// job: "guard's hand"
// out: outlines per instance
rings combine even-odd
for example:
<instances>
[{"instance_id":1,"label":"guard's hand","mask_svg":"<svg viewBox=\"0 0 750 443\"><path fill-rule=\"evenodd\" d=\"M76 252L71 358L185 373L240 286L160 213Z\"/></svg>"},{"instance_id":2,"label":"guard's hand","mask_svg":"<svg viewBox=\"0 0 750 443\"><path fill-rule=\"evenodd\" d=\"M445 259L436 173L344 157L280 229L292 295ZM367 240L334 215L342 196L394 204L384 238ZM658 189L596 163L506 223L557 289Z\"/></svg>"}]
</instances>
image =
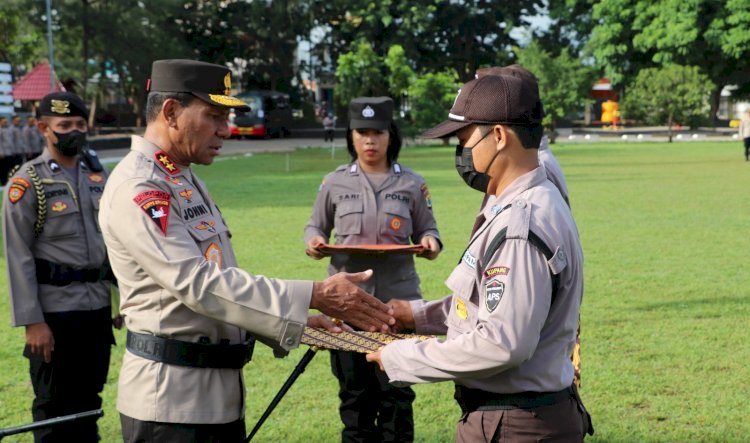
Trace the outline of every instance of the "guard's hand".
<instances>
[{"instance_id":1,"label":"guard's hand","mask_svg":"<svg viewBox=\"0 0 750 443\"><path fill-rule=\"evenodd\" d=\"M315 236L307 242L306 249L306 254L312 258L318 260L323 258L327 255L323 254L318 248L322 245L326 243L326 240L321 236Z\"/></svg>"},{"instance_id":2,"label":"guard's hand","mask_svg":"<svg viewBox=\"0 0 750 443\"><path fill-rule=\"evenodd\" d=\"M333 319L324 314L314 315L315 316L308 317L307 324L308 327L319 329L321 328L325 329L329 332L336 333L340 333L344 331L350 332L354 330L348 325L340 320Z\"/></svg>"},{"instance_id":3,"label":"guard's hand","mask_svg":"<svg viewBox=\"0 0 750 443\"><path fill-rule=\"evenodd\" d=\"M124 323L124 319L123 315L116 315L112 320L112 324L114 328L120 330L122 327Z\"/></svg>"},{"instance_id":4,"label":"guard's hand","mask_svg":"<svg viewBox=\"0 0 750 443\"><path fill-rule=\"evenodd\" d=\"M318 310L332 317L340 319L363 330L372 332L379 331L386 332L390 331L390 326L394 325L396 321L392 316L392 310L387 306L358 287L355 283L367 280L372 276L372 269L358 273L338 273L321 282L314 282L310 307Z\"/></svg>"},{"instance_id":5,"label":"guard's hand","mask_svg":"<svg viewBox=\"0 0 750 443\"><path fill-rule=\"evenodd\" d=\"M415 329L415 323L412 310L409 301L396 299L391 299L386 303L393 311L393 316L396 320L396 326L397 330L410 329Z\"/></svg>"},{"instance_id":6,"label":"guard's hand","mask_svg":"<svg viewBox=\"0 0 750 443\"><path fill-rule=\"evenodd\" d=\"M429 260L434 260L439 255L440 251L440 246L437 240L433 236L427 235L420 240L420 245L424 247L424 251L416 255L420 257L426 258Z\"/></svg>"},{"instance_id":7,"label":"guard's hand","mask_svg":"<svg viewBox=\"0 0 750 443\"><path fill-rule=\"evenodd\" d=\"M46 363L50 363L52 352L54 349L54 338L51 330L46 323L37 323L35 324L27 325L25 334L26 336L26 344L30 346L30 351L34 354L41 355Z\"/></svg>"},{"instance_id":8,"label":"guard's hand","mask_svg":"<svg viewBox=\"0 0 750 443\"><path fill-rule=\"evenodd\" d=\"M381 351L380 349L372 353L366 355L366 358L367 362L376 363L377 363L381 371L385 372L385 371L381 358Z\"/></svg>"}]
</instances>

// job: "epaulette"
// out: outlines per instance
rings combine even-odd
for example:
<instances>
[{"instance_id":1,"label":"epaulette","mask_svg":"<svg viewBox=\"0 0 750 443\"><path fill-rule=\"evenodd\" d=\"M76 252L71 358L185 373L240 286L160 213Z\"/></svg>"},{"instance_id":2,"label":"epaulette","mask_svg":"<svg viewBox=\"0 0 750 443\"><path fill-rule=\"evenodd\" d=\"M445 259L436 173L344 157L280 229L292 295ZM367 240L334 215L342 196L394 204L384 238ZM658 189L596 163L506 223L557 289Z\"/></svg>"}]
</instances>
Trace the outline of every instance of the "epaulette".
<instances>
[{"instance_id":1,"label":"epaulette","mask_svg":"<svg viewBox=\"0 0 750 443\"><path fill-rule=\"evenodd\" d=\"M21 167L20 163L19 165L14 166L8 173L7 179L10 180L10 177L11 179Z\"/></svg>"}]
</instances>

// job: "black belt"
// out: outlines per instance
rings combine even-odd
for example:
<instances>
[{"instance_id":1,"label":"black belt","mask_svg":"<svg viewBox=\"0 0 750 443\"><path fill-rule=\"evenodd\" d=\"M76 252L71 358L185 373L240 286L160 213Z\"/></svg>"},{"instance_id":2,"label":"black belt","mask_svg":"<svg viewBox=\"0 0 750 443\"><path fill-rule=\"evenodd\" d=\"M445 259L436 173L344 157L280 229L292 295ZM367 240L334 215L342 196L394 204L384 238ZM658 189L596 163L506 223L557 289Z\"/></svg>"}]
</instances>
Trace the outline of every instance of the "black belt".
<instances>
[{"instance_id":1,"label":"black belt","mask_svg":"<svg viewBox=\"0 0 750 443\"><path fill-rule=\"evenodd\" d=\"M108 262L105 262L100 268L84 269L77 269L64 265L59 264L42 259L35 259L36 275L37 283L58 286L65 286L75 282L97 282L103 280L116 281Z\"/></svg>"},{"instance_id":2,"label":"black belt","mask_svg":"<svg viewBox=\"0 0 750 443\"><path fill-rule=\"evenodd\" d=\"M456 384L454 397L464 413L476 411L496 410L505 409L530 409L557 404L575 396L575 392L572 387L556 392L525 392L510 394L505 394L493 393L481 390L468 388Z\"/></svg>"},{"instance_id":3,"label":"black belt","mask_svg":"<svg viewBox=\"0 0 750 443\"><path fill-rule=\"evenodd\" d=\"M173 365L203 368L221 368L240 369L251 360L254 347L255 339L252 338L243 344L231 345L223 340L221 344L207 344L182 341L128 331L127 336L126 349L137 356L155 361Z\"/></svg>"}]
</instances>

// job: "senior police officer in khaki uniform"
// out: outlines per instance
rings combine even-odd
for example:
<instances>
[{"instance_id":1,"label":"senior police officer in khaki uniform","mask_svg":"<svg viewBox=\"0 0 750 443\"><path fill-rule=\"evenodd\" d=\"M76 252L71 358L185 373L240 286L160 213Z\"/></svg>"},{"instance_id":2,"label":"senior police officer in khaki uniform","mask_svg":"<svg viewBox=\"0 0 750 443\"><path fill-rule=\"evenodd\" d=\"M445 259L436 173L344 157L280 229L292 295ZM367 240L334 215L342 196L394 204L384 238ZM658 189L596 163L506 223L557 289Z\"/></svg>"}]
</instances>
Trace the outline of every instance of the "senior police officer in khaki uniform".
<instances>
[{"instance_id":1,"label":"senior police officer in khaki uniform","mask_svg":"<svg viewBox=\"0 0 750 443\"><path fill-rule=\"evenodd\" d=\"M322 258L319 246L327 242L333 229L337 245L386 244L421 244L424 248L423 256L432 260L439 254L441 245L427 185L421 176L397 162L402 140L397 126L393 121L393 101L388 97L358 97L349 103L349 123L347 131L347 147L352 159L351 163L339 167L323 179L309 222L304 230L308 256ZM407 387L398 388L391 386L378 368L366 362L363 354L343 351L330 351L332 371L339 381L340 415L343 423L342 442L375 442L412 441L414 437L412 404L415 398L413 390ZM374 269L374 276L359 286L384 301L394 298L413 300L422 298L413 257L405 254L382 254L376 255L335 253L331 258L329 276L341 271L352 272Z\"/></svg>"},{"instance_id":2,"label":"senior police officer in khaki uniform","mask_svg":"<svg viewBox=\"0 0 750 443\"><path fill-rule=\"evenodd\" d=\"M67 91L48 94L40 101L38 126L48 144L42 155L22 165L10 179L4 191L3 212L3 233L13 326L25 326L27 339L23 355L29 359L31 380L36 397L32 405L34 421L101 408L100 396L109 368L110 347L113 343L110 292L113 279L109 270L105 248L97 220L100 199L107 179L107 172L86 147L87 113L81 98ZM35 441L65 441L88 442L98 441L96 419L86 419L35 431Z\"/></svg>"},{"instance_id":3,"label":"senior police officer in khaki uniform","mask_svg":"<svg viewBox=\"0 0 750 443\"><path fill-rule=\"evenodd\" d=\"M147 127L143 138L134 135L130 152L113 171L102 199L100 220L111 262L121 290L121 307L129 332L120 375L117 404L121 417L123 437L126 442L238 442L244 437L244 384L241 369L251 356L253 339L248 332L282 352L298 347L305 323L337 329L323 315L308 320L308 308L313 308L368 330L386 330L394 321L386 305L362 291L353 283L368 278L371 273L338 274L320 282L285 280L256 276L236 267L237 261L231 245L229 229L205 185L191 169L190 164L211 164L221 149L223 139L230 135L227 119L230 108L247 109L247 104L231 96L231 73L227 67L189 60L161 60L153 62L147 107Z\"/></svg>"},{"instance_id":4,"label":"senior police officer in khaki uniform","mask_svg":"<svg viewBox=\"0 0 750 443\"><path fill-rule=\"evenodd\" d=\"M496 197L494 204L485 207L476 222L477 227L460 261L446 282L453 295L434 302L392 301L398 321L423 333L446 333L447 340L405 340L391 344L367 357L382 367L394 385L453 380L456 386L456 396L463 413L458 425L456 440L460 442L491 441L582 441L586 432L592 432L589 418L573 384L574 374L571 358L583 289L583 258L577 228L565 201L539 165L537 151L542 133L542 107L534 88L518 77L490 75L473 80L463 85L449 114L449 120L424 134L429 137L457 136L460 144L457 149L464 161L459 171L469 187Z\"/></svg>"}]
</instances>

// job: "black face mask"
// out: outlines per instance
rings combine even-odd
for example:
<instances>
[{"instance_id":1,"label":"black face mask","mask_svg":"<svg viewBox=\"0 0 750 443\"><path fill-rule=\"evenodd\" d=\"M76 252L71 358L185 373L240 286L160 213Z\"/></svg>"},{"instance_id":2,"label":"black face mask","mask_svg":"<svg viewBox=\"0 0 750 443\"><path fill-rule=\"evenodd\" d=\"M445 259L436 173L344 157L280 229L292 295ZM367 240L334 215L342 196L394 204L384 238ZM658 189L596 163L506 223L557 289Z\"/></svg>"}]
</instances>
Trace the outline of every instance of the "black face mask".
<instances>
[{"instance_id":1,"label":"black face mask","mask_svg":"<svg viewBox=\"0 0 750 443\"><path fill-rule=\"evenodd\" d=\"M489 185L490 177L486 172L479 172L474 168L473 161L472 150L488 136L488 135L494 131L490 130L474 145L468 148L460 144L456 145L455 160L456 170L468 186L482 193L486 193ZM488 170L497 155L497 152L487 168Z\"/></svg>"},{"instance_id":2,"label":"black face mask","mask_svg":"<svg viewBox=\"0 0 750 443\"><path fill-rule=\"evenodd\" d=\"M58 133L53 131L58 140L54 147L62 154L67 157L74 157L79 154L81 150L86 144L86 133L76 130L66 133Z\"/></svg>"}]
</instances>

